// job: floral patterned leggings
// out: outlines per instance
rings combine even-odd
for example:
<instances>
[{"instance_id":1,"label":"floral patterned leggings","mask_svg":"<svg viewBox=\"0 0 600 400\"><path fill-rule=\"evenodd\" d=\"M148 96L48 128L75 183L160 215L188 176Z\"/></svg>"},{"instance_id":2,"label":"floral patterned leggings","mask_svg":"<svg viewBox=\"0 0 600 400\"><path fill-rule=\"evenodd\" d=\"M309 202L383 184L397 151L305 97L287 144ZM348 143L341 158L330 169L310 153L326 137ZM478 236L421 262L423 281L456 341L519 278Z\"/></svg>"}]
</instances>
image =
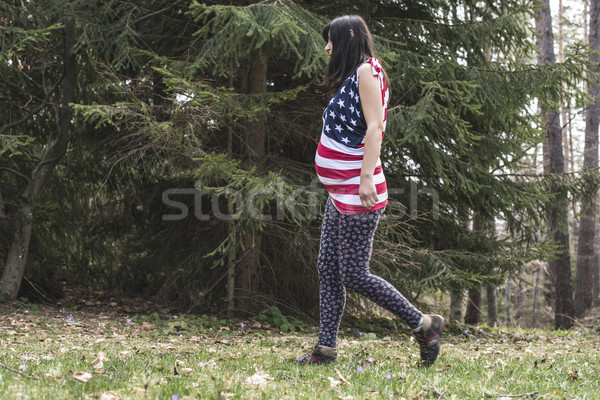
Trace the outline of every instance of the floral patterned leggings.
<instances>
[{"instance_id":1,"label":"floral patterned leggings","mask_svg":"<svg viewBox=\"0 0 600 400\"><path fill-rule=\"evenodd\" d=\"M319 345L331 347L336 347L337 335L346 300L346 288L359 293L398 316L412 329L417 328L422 320L422 313L403 297L400 292L385 280L370 273L369 266L375 230L383 210L377 210L362 214L350 215L340 213L328 198L323 219L318 260L318 270L320 282L320 316Z\"/></svg>"}]
</instances>

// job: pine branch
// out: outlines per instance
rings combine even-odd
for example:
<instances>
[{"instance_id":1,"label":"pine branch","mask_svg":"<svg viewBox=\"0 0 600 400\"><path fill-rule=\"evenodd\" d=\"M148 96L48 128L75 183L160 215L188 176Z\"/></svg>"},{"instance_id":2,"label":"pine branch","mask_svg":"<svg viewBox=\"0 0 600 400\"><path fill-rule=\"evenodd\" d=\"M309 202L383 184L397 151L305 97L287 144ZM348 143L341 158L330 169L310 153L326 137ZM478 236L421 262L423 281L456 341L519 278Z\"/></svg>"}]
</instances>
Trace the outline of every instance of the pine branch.
<instances>
[{"instance_id":1,"label":"pine branch","mask_svg":"<svg viewBox=\"0 0 600 400\"><path fill-rule=\"evenodd\" d=\"M131 25L137 25L137 24L155 16L162 14L169 11L169 10L183 2L185 0L177 0L172 3L161 9L151 13L139 18L131 23L133 24Z\"/></svg>"}]
</instances>

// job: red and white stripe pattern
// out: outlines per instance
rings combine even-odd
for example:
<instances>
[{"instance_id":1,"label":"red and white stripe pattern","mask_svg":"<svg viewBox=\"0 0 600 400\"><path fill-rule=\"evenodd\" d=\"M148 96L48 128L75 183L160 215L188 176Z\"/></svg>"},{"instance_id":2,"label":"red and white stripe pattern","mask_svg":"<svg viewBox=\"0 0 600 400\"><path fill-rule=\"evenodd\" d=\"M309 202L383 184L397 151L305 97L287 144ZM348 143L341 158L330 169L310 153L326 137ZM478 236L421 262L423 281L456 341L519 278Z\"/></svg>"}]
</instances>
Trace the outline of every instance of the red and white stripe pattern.
<instances>
[{"instance_id":1,"label":"red and white stripe pattern","mask_svg":"<svg viewBox=\"0 0 600 400\"><path fill-rule=\"evenodd\" d=\"M364 139L367 126L363 115L358 92L358 68L347 79L330 101L323 114L323 128L315 159L316 173L328 192L335 206L343 214L358 214L380 209L386 206L388 197L386 183L379 158L374 172L374 180L378 196L378 201L372 208L367 209L362 206L358 192L361 171L364 154ZM371 57L369 61L373 75L378 77L382 93L383 117L384 130L387 122L387 107L389 99L389 91L386 86L381 64L377 59Z\"/></svg>"}]
</instances>

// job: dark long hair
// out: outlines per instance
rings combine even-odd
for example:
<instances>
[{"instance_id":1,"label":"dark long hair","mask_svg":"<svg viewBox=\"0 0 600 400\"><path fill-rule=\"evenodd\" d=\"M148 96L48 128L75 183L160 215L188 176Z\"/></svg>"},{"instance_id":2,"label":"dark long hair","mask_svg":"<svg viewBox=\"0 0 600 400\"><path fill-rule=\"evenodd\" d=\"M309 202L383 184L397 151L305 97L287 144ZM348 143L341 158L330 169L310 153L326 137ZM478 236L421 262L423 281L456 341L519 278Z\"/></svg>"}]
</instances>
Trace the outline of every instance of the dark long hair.
<instances>
[{"instance_id":1,"label":"dark long hair","mask_svg":"<svg viewBox=\"0 0 600 400\"><path fill-rule=\"evenodd\" d=\"M335 19L325 26L322 32L322 36L326 42L331 38L333 50L325 72L325 76L323 84L331 89L336 90L361 63L374 56L373 43L372 36L363 18L356 15L346 15ZM389 80L384 70L384 75L386 83L389 88Z\"/></svg>"}]
</instances>

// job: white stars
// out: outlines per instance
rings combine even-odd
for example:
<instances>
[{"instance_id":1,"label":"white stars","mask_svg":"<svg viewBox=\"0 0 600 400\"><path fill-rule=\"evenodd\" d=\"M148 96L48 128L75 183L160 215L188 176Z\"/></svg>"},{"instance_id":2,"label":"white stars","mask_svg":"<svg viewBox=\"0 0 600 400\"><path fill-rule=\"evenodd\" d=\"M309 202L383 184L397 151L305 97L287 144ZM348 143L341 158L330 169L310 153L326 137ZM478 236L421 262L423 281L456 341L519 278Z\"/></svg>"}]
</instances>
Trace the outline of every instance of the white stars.
<instances>
[{"instance_id":1,"label":"white stars","mask_svg":"<svg viewBox=\"0 0 600 400\"><path fill-rule=\"evenodd\" d=\"M355 112L355 108L353 104L352 103L349 107L350 111L353 113Z\"/></svg>"},{"instance_id":2,"label":"white stars","mask_svg":"<svg viewBox=\"0 0 600 400\"><path fill-rule=\"evenodd\" d=\"M340 99L337 103L340 107L340 108L344 108L345 107L344 102L344 101Z\"/></svg>"},{"instance_id":3,"label":"white stars","mask_svg":"<svg viewBox=\"0 0 600 400\"><path fill-rule=\"evenodd\" d=\"M329 104L333 104L334 100L333 98L332 98L329 103Z\"/></svg>"},{"instance_id":4,"label":"white stars","mask_svg":"<svg viewBox=\"0 0 600 400\"><path fill-rule=\"evenodd\" d=\"M358 109L356 109L356 113L359 118L360 118L361 113L360 112Z\"/></svg>"},{"instance_id":5,"label":"white stars","mask_svg":"<svg viewBox=\"0 0 600 400\"><path fill-rule=\"evenodd\" d=\"M357 121L353 119L351 119L350 123L355 126L357 125Z\"/></svg>"},{"instance_id":6,"label":"white stars","mask_svg":"<svg viewBox=\"0 0 600 400\"><path fill-rule=\"evenodd\" d=\"M342 130L341 126L336 124L335 126L335 130L337 130L340 134L342 131Z\"/></svg>"},{"instance_id":7,"label":"white stars","mask_svg":"<svg viewBox=\"0 0 600 400\"><path fill-rule=\"evenodd\" d=\"M324 128L324 129L328 134L331 130L332 129L328 126L330 125L325 125Z\"/></svg>"},{"instance_id":8,"label":"white stars","mask_svg":"<svg viewBox=\"0 0 600 400\"><path fill-rule=\"evenodd\" d=\"M340 140L346 144L347 144L351 141L347 138L349 137L344 137Z\"/></svg>"},{"instance_id":9,"label":"white stars","mask_svg":"<svg viewBox=\"0 0 600 400\"><path fill-rule=\"evenodd\" d=\"M354 97L354 91L351 89L349 93L350 97Z\"/></svg>"},{"instance_id":10,"label":"white stars","mask_svg":"<svg viewBox=\"0 0 600 400\"><path fill-rule=\"evenodd\" d=\"M340 115L339 118L344 122L346 122L346 116L344 115Z\"/></svg>"},{"instance_id":11,"label":"white stars","mask_svg":"<svg viewBox=\"0 0 600 400\"><path fill-rule=\"evenodd\" d=\"M345 91L346 87L344 86L343 86L340 91L341 93L345 93Z\"/></svg>"},{"instance_id":12,"label":"white stars","mask_svg":"<svg viewBox=\"0 0 600 400\"><path fill-rule=\"evenodd\" d=\"M329 113L329 116L332 118L336 117L335 116L334 110L333 112L332 109Z\"/></svg>"},{"instance_id":13,"label":"white stars","mask_svg":"<svg viewBox=\"0 0 600 400\"><path fill-rule=\"evenodd\" d=\"M355 98L355 102L357 102L358 104L359 100L359 96L357 95L353 98Z\"/></svg>"}]
</instances>

